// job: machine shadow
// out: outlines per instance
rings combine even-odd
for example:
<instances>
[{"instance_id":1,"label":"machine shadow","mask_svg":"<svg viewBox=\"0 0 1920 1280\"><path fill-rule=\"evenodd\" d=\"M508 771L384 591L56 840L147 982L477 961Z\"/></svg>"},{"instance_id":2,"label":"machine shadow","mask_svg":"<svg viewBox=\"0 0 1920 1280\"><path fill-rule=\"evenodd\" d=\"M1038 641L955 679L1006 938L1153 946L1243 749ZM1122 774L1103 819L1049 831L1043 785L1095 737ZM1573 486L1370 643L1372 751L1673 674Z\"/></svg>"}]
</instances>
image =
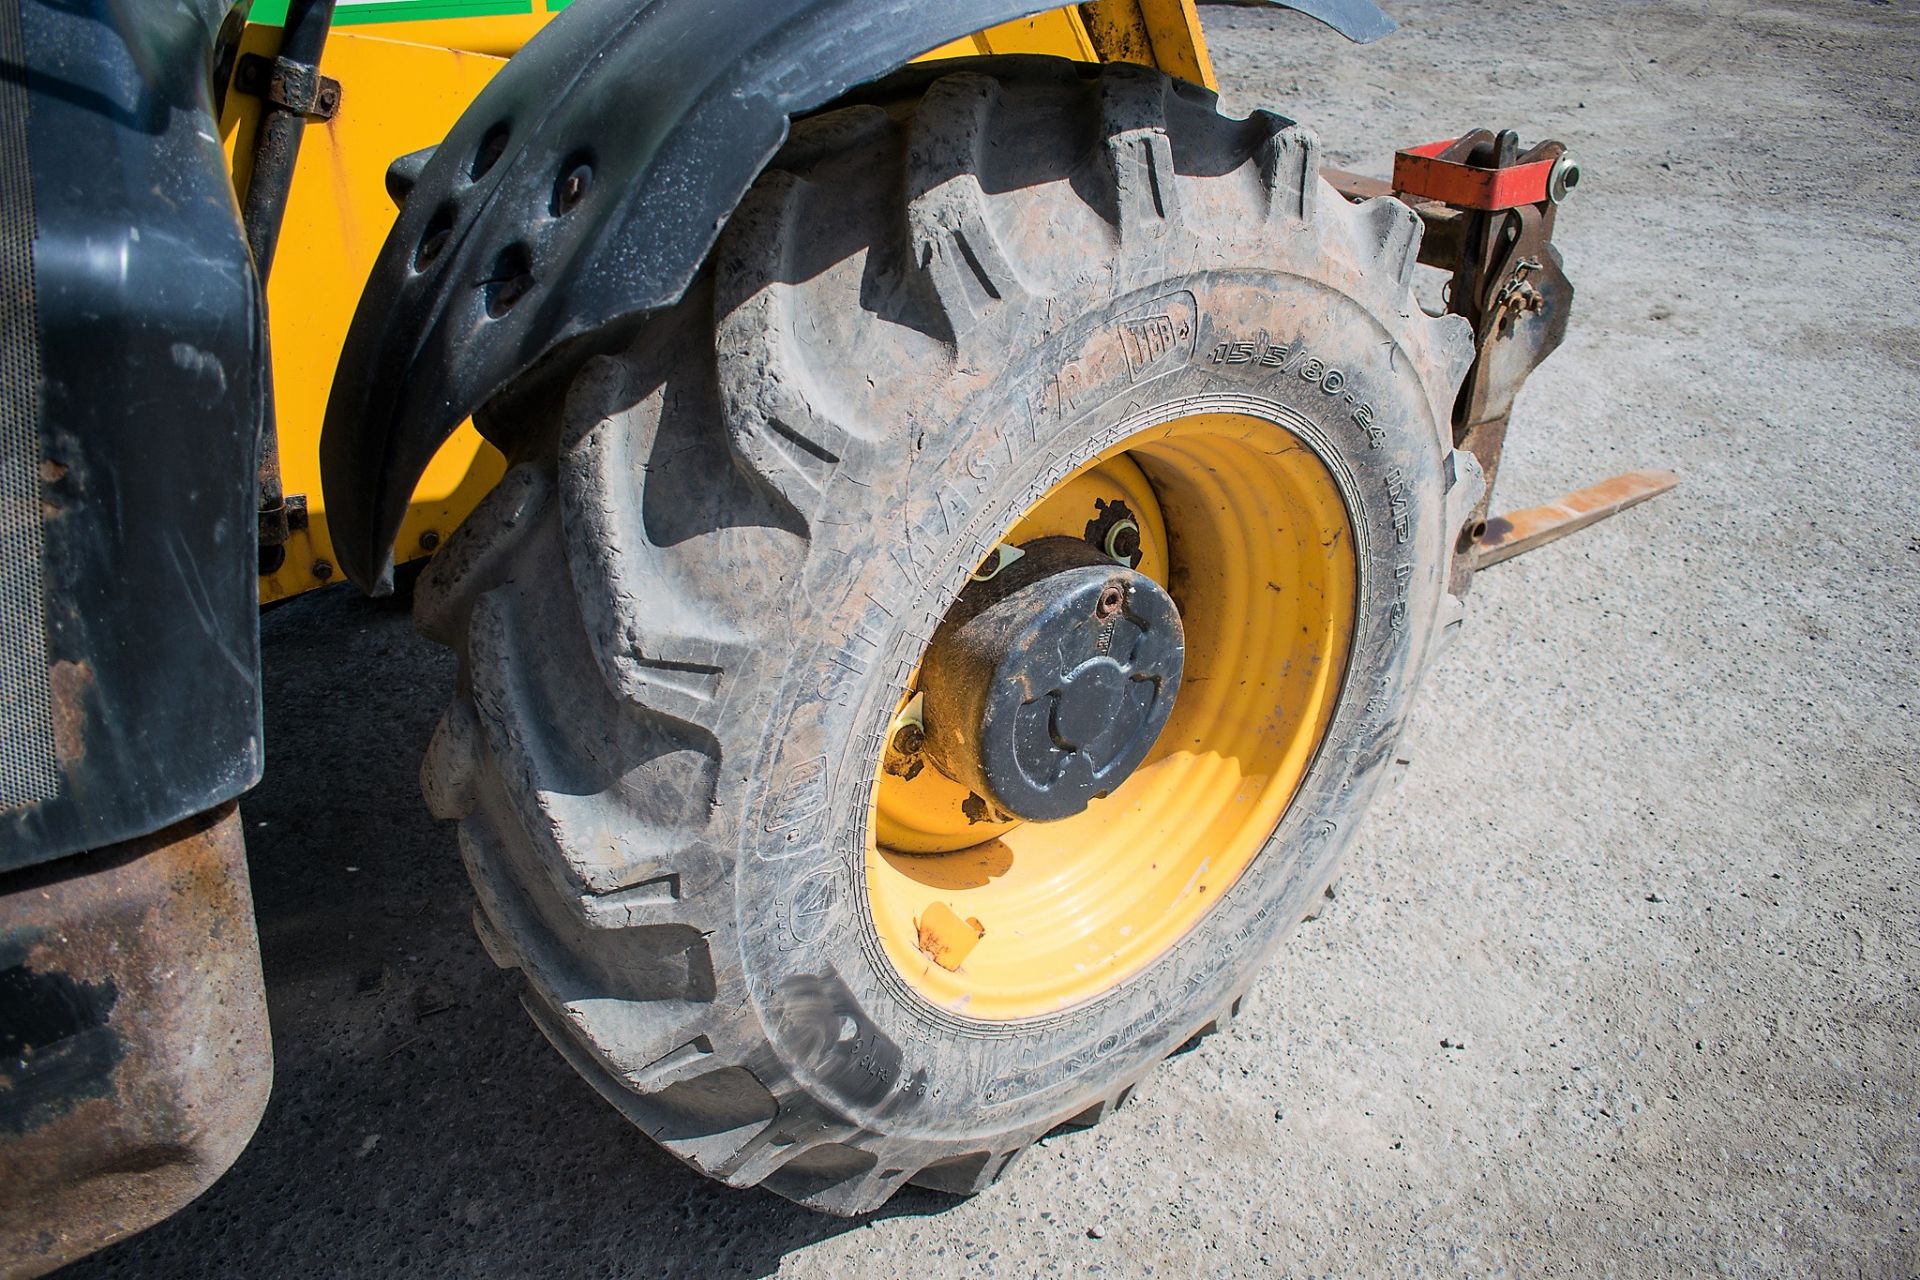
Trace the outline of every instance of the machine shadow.
<instances>
[{"instance_id":1,"label":"machine shadow","mask_svg":"<svg viewBox=\"0 0 1920 1280\"><path fill-rule=\"evenodd\" d=\"M71 1268L69 1276L449 1275L772 1275L786 1253L863 1224L820 1216L764 1192L734 1190L708 1181L664 1155L568 1068L519 1007L515 980L493 967L468 924L472 902L451 829L426 815L416 785L417 766L454 676L451 656L414 634L405 602L411 575L403 575L398 597L373 602L339 587L288 602L262 616L268 765L265 781L242 802L275 1046L275 1092L249 1150L211 1191L172 1219ZM937 1214L958 1201L916 1188L896 1197L879 1217Z\"/></svg>"}]
</instances>

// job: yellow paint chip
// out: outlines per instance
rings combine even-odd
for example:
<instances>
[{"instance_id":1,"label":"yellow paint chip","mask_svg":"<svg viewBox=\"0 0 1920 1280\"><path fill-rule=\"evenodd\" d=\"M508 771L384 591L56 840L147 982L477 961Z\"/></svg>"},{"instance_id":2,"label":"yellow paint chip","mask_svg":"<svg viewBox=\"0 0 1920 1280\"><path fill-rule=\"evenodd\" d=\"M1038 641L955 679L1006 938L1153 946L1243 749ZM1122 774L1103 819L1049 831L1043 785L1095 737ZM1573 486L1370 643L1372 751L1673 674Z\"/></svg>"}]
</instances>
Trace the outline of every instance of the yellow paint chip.
<instances>
[{"instance_id":1,"label":"yellow paint chip","mask_svg":"<svg viewBox=\"0 0 1920 1280\"><path fill-rule=\"evenodd\" d=\"M946 903L934 902L925 909L916 922L918 949L937 964L950 971L957 970L983 937L985 929L977 919L962 920Z\"/></svg>"}]
</instances>

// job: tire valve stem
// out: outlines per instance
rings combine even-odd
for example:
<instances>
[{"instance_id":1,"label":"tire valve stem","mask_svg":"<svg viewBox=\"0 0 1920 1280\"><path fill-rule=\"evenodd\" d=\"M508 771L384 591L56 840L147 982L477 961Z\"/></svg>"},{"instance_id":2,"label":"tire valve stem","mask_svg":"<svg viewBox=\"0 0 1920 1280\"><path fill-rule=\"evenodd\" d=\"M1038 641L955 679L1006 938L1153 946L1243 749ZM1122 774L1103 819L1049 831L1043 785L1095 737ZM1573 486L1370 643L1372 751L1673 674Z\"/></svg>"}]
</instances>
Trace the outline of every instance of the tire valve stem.
<instances>
[{"instance_id":1,"label":"tire valve stem","mask_svg":"<svg viewBox=\"0 0 1920 1280\"><path fill-rule=\"evenodd\" d=\"M1019 548L1006 543L999 543L990 551L970 577L972 581L981 582L990 580L1018 560L1024 557L1026 553Z\"/></svg>"}]
</instances>

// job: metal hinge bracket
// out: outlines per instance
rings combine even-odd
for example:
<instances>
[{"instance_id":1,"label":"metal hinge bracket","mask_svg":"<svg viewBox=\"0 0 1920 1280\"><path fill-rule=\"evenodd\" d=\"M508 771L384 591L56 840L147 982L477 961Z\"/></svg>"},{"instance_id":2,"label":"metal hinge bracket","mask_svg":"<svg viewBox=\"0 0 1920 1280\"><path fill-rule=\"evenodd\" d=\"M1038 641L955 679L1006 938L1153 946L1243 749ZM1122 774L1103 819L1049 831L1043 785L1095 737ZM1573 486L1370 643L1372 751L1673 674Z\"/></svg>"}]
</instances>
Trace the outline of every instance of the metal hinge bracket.
<instances>
[{"instance_id":1,"label":"metal hinge bracket","mask_svg":"<svg viewBox=\"0 0 1920 1280\"><path fill-rule=\"evenodd\" d=\"M332 119L339 109L342 91L338 80L318 74L318 68L282 57L269 58L260 54L248 53L239 58L234 85L240 92L257 97L307 118L325 120Z\"/></svg>"}]
</instances>

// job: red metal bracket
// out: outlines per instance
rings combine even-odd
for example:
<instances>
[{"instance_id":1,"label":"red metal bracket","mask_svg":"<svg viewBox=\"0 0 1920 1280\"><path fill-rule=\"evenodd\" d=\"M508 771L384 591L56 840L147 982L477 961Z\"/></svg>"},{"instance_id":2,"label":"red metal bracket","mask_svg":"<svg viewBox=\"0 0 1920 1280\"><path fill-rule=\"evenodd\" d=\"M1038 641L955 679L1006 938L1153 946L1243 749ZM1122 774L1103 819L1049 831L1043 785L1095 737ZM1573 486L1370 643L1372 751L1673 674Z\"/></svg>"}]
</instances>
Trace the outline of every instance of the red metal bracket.
<instances>
[{"instance_id":1,"label":"red metal bracket","mask_svg":"<svg viewBox=\"0 0 1920 1280\"><path fill-rule=\"evenodd\" d=\"M1455 207L1487 211L1503 210L1549 201L1550 180L1558 157L1497 168L1468 164L1446 156L1462 140L1448 139L1396 151L1392 182L1395 193L1433 200Z\"/></svg>"}]
</instances>

